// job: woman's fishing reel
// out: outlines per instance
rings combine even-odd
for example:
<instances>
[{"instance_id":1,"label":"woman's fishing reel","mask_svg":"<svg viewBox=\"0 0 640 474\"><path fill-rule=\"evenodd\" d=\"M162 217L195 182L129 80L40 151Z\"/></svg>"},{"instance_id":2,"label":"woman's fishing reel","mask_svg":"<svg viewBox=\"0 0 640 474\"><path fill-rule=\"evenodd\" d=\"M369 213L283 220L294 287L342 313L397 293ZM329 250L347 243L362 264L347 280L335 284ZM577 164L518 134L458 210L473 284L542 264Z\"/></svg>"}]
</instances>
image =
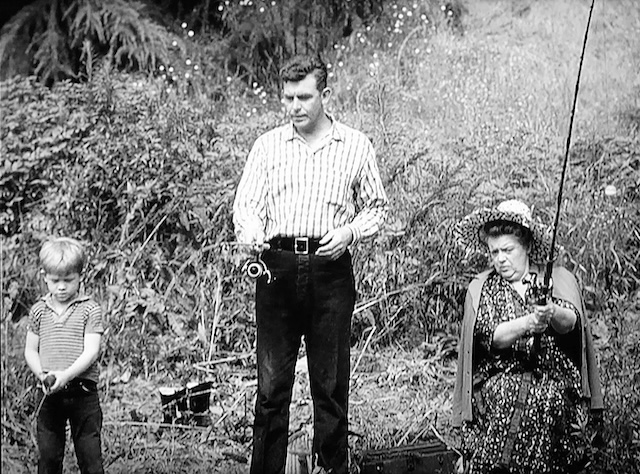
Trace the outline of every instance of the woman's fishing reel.
<instances>
[{"instance_id":1,"label":"woman's fishing reel","mask_svg":"<svg viewBox=\"0 0 640 474\"><path fill-rule=\"evenodd\" d=\"M540 281L536 273L530 273L526 276L522 280L528 287L525 293L525 302L529 305L545 306L551 297L552 293L552 279L549 278L548 286L545 286L544 280ZM531 350L531 357L530 361L532 372L537 379L540 379L542 375L541 368L542 336L538 332L528 341L532 341Z\"/></svg>"},{"instance_id":2,"label":"woman's fishing reel","mask_svg":"<svg viewBox=\"0 0 640 474\"><path fill-rule=\"evenodd\" d=\"M535 273L530 273L522 279L524 284L529 285L525 293L525 300L527 304L543 306L546 305L548 300L551 295L552 285L551 278L548 287L545 286L543 281L538 280L538 275Z\"/></svg>"},{"instance_id":3,"label":"woman's fishing reel","mask_svg":"<svg viewBox=\"0 0 640 474\"><path fill-rule=\"evenodd\" d=\"M242 268L242 272L246 273L249 277L253 279L257 279L265 275L267 278L267 284L271 283L273 279L270 271L264 261L263 261L258 254L255 259L250 259L245 262Z\"/></svg>"}]
</instances>

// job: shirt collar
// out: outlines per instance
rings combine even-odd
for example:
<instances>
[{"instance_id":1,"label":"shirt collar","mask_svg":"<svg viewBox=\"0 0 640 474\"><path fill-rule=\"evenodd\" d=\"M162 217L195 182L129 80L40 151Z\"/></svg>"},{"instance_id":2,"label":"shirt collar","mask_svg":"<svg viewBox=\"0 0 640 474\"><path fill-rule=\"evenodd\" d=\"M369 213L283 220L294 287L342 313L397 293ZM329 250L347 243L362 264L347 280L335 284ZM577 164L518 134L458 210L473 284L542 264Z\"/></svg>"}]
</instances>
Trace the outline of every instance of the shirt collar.
<instances>
[{"instance_id":1,"label":"shirt collar","mask_svg":"<svg viewBox=\"0 0 640 474\"><path fill-rule=\"evenodd\" d=\"M91 298L87 295L78 295L74 300L69 303L68 307L87 300ZM53 309L52 295L53 294L49 293L42 297L42 299L46 304L49 307Z\"/></svg>"},{"instance_id":2,"label":"shirt collar","mask_svg":"<svg viewBox=\"0 0 640 474\"><path fill-rule=\"evenodd\" d=\"M325 113L332 123L330 133L332 140L343 141L344 139L344 135L339 123L336 120L332 114L325 112ZM303 140L296 130L292 122L290 122L288 126L285 137L287 141L291 141L297 138L299 138Z\"/></svg>"}]
</instances>

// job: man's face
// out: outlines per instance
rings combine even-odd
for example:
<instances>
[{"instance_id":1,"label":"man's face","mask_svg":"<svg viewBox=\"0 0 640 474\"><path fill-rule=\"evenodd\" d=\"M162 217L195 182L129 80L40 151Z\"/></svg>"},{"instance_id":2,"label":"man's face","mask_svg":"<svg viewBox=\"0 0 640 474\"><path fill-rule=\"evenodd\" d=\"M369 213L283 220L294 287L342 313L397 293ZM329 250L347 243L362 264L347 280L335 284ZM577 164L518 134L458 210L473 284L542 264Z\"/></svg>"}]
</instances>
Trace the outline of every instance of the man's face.
<instances>
[{"instance_id":1,"label":"man's face","mask_svg":"<svg viewBox=\"0 0 640 474\"><path fill-rule=\"evenodd\" d=\"M312 133L317 127L325 115L324 107L328 100L330 95L330 89L326 88L322 91L317 90L317 83L314 74L309 74L303 80L296 82L285 82L283 88L283 102L286 108L288 114L297 130L302 133Z\"/></svg>"}]
</instances>

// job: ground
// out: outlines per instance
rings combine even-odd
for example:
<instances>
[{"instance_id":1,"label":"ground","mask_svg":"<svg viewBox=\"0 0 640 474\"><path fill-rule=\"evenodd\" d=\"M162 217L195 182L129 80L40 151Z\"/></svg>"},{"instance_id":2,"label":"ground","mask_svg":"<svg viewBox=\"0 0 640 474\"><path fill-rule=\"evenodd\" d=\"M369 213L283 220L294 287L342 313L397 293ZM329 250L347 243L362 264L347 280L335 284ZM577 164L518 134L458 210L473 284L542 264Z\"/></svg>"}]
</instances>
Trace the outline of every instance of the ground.
<instances>
[{"instance_id":1,"label":"ground","mask_svg":"<svg viewBox=\"0 0 640 474\"><path fill-rule=\"evenodd\" d=\"M215 379L210 401L210 426L168 426L162 424L162 412L158 388L167 384L167 377L120 377L110 385L103 397L104 424L103 439L106 472L110 474L149 473L248 473L251 445L251 427L255 394L255 370L249 357L242 361L207 365L212 372L203 372L202 380ZM408 351L398 347L375 351L365 347L353 350L350 404L350 422L351 472L358 472L363 450L386 448L440 438L455 447L456 441L450 427L451 396L456 364L450 350L453 341L449 338ZM296 372L290 424L291 438L288 473L304 473L297 462L308 449L312 424L312 405L308 387L305 358L302 352ZM72 448L68 447L65 459L65 472L77 472ZM10 465L2 463L11 473L21 474L28 471L14 462ZM24 463L32 463L33 459L23 454Z\"/></svg>"}]
</instances>

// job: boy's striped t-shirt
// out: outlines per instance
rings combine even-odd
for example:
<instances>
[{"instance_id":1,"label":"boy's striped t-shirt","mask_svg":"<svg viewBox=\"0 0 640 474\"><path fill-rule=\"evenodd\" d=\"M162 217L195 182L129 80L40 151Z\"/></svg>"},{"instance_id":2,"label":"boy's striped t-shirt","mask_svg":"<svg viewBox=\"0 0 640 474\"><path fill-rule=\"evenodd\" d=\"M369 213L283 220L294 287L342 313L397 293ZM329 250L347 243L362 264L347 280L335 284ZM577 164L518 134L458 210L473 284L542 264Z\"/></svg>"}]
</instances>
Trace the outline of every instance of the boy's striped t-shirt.
<instances>
[{"instance_id":1,"label":"boy's striped t-shirt","mask_svg":"<svg viewBox=\"0 0 640 474\"><path fill-rule=\"evenodd\" d=\"M62 315L58 315L52 308L50 304L50 295L47 295L33 305L29 315L29 325L28 329L39 337L39 354L43 372L65 370L75 362L84 350L84 335L88 333L104 333L104 328L102 318L102 310L98 303L87 296L81 297L75 300ZM98 382L99 374L97 360L83 373L78 377Z\"/></svg>"}]
</instances>

